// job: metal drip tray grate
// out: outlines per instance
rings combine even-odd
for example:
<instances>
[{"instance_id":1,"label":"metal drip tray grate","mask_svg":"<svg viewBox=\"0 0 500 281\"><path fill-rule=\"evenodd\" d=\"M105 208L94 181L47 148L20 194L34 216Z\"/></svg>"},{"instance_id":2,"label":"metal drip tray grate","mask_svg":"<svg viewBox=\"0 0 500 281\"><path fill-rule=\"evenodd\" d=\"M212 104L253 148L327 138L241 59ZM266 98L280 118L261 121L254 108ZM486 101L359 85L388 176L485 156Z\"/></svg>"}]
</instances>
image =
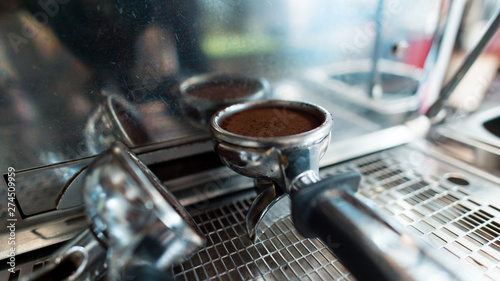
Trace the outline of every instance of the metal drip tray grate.
<instances>
[{"instance_id":1,"label":"metal drip tray grate","mask_svg":"<svg viewBox=\"0 0 500 281\"><path fill-rule=\"evenodd\" d=\"M345 268L318 239L305 239L298 234L288 216L278 221L263 234L255 244L250 241L245 230L245 215L253 199L253 195L246 197L228 204L194 215L195 220L207 237L207 246L196 254L191 259L172 269L172 275L179 280L318 280L354 280L354 278Z\"/></svg>"},{"instance_id":2,"label":"metal drip tray grate","mask_svg":"<svg viewBox=\"0 0 500 281\"><path fill-rule=\"evenodd\" d=\"M373 202L383 215L403 225L412 233L471 273L479 279L500 280L500 202L499 182L493 182L467 171L468 167L462 167L457 163L450 164L425 155L417 149L405 146L392 149L322 169L320 173L324 176L345 170L358 169L363 175L359 194ZM272 225L255 244L248 239L245 228L245 215L253 199L253 192L232 197L223 202L203 211L192 209L191 213L207 237L207 245L190 259L169 270L176 280L351 280L355 279L325 246L317 239L305 239L298 234L288 216ZM40 267L47 257L19 265L17 274L11 275L5 271L0 271L0 281L13 280L29 274L34 267ZM461 174L462 180L449 180Z\"/></svg>"},{"instance_id":3,"label":"metal drip tray grate","mask_svg":"<svg viewBox=\"0 0 500 281\"><path fill-rule=\"evenodd\" d=\"M418 151L407 147L400 147L330 167L321 170L321 176L326 176L345 170L356 169L364 175L358 194L373 201L384 216L402 224L412 233L465 268L476 276L500 281L500 208L476 198L479 192L492 193L498 186L459 168L425 155ZM248 197L205 212L194 214L194 218L207 235L208 245L190 260L172 270L175 277L182 280L246 280L250 279L267 280L349 280L354 278L325 246L318 240L303 239L296 231L289 216L278 222L266 232L255 245L246 236L244 217L253 199ZM446 180L448 175L463 175L471 181L466 185L460 185Z\"/></svg>"},{"instance_id":4,"label":"metal drip tray grate","mask_svg":"<svg viewBox=\"0 0 500 281\"><path fill-rule=\"evenodd\" d=\"M385 213L408 228L408 230L425 241L433 247L446 254L452 259L472 270L478 277L482 276L494 280L500 280L500 208L491 204L485 203L475 197L476 194L484 193L491 194L490 200L498 201L498 186L466 172L423 155L419 152L405 148L398 148L363 158L329 170L323 173L345 169L357 169L364 175L360 190L360 194L372 200ZM472 180L457 184L446 179L450 176L458 173Z\"/></svg>"}]
</instances>

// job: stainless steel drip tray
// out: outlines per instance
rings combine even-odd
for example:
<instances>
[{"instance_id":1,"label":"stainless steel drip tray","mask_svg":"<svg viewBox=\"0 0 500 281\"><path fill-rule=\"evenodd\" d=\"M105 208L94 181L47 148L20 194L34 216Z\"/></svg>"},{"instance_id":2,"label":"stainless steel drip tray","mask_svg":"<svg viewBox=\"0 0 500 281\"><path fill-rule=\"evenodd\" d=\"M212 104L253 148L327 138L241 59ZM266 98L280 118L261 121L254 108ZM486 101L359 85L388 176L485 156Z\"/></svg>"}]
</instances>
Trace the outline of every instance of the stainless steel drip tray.
<instances>
[{"instance_id":1,"label":"stainless steel drip tray","mask_svg":"<svg viewBox=\"0 0 500 281\"><path fill-rule=\"evenodd\" d=\"M421 239L450 262L471 274L471 280L486 279L500 281L500 179L473 168L465 163L439 154L427 155L423 151L434 153L411 144L348 160L321 170L321 177L344 170L357 169L364 175L358 195L371 203L387 218L402 225L411 234ZM246 190L216 198L206 196L201 200L192 200L188 209L207 237L207 245L189 260L170 269L170 273L178 280L354 280L353 276L318 239L303 239L295 230L288 214L284 213L283 217L265 232L254 245L248 238L245 229L244 218L255 194L249 187L251 182L233 174L228 174L229 181L209 174L205 180L193 178L191 182L197 190L192 192L192 196L198 196L213 183L247 186ZM19 265L17 276L26 276L35 267L39 267L47 257ZM6 270L0 272L0 281L14 280ZM185 196L189 195L189 191L184 191Z\"/></svg>"},{"instance_id":2,"label":"stainless steel drip tray","mask_svg":"<svg viewBox=\"0 0 500 281\"><path fill-rule=\"evenodd\" d=\"M419 101L416 95L419 84L418 78L421 73L420 69L396 61L384 60L379 60L379 71L381 82L382 92L380 96L376 98L369 97L368 92L368 88L371 77L371 68L372 64L370 60L353 61L341 62L327 66L310 69L305 72L305 77L311 81L331 90L330 96L334 95L338 95L363 108L372 110L379 113L389 115L397 115L418 110Z\"/></svg>"},{"instance_id":3,"label":"stainless steel drip tray","mask_svg":"<svg viewBox=\"0 0 500 281\"><path fill-rule=\"evenodd\" d=\"M300 280L354 280L354 278L334 256L324 244L316 239L305 239L295 230L289 215L285 213L283 218L278 221L263 234L255 244L248 237L245 228L245 215L254 197L253 192L247 192L222 205L217 202L218 207L211 208L193 213L195 220L206 235L208 245L189 260L171 269L171 274L178 280Z\"/></svg>"},{"instance_id":4,"label":"stainless steel drip tray","mask_svg":"<svg viewBox=\"0 0 500 281\"><path fill-rule=\"evenodd\" d=\"M500 149L500 136L498 131L500 116L500 105L496 106L487 110L483 110L466 117L464 120L460 120L451 124L446 126L471 139L487 144L496 148Z\"/></svg>"},{"instance_id":5,"label":"stainless steel drip tray","mask_svg":"<svg viewBox=\"0 0 500 281\"><path fill-rule=\"evenodd\" d=\"M436 128L433 134L435 142L445 150L457 157L463 160L476 165L500 175L500 138L498 129L500 120L500 106L497 105L489 109L480 111L471 115L440 126Z\"/></svg>"},{"instance_id":6,"label":"stainless steel drip tray","mask_svg":"<svg viewBox=\"0 0 500 281\"><path fill-rule=\"evenodd\" d=\"M387 218L406 227L408 232L421 239L450 262L471 274L473 280L484 278L500 281L500 194L500 180L493 176L491 181L467 171L463 162L448 163L429 156L410 146L402 146L322 169L322 177L343 170L357 169L364 175L359 194L374 205ZM256 244L252 244L245 234L244 217L252 199L252 195L244 194L222 205L216 202L215 207L193 212L194 217L207 236L208 245L190 260L172 269L171 273L177 278L183 280L293 280L350 280L354 278L319 240L304 239L295 230L288 214L269 229ZM484 193L489 193L491 197L485 197Z\"/></svg>"}]
</instances>

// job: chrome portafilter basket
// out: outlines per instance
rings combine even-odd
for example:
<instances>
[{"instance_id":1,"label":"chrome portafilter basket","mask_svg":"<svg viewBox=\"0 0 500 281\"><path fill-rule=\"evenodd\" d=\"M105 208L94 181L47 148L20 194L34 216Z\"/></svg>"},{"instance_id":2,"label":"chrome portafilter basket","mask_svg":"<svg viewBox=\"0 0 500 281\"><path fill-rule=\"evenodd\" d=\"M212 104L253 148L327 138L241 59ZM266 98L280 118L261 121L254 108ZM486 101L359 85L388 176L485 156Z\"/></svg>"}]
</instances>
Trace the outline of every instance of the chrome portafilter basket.
<instances>
[{"instance_id":1,"label":"chrome portafilter basket","mask_svg":"<svg viewBox=\"0 0 500 281\"><path fill-rule=\"evenodd\" d=\"M143 280L144 276L133 276L142 272L155 273L148 278L159 277L151 280L164 280L169 277L164 272L172 265L185 259L203 246L205 241L201 232L191 217L170 192L165 189L155 175L131 152L122 143L115 143L106 151L97 157L87 168L83 192L86 214L89 224L89 228L57 252L48 267L35 274L28 280L88 280L90 273L91 281L105 270L107 280ZM59 279L52 277L60 273L62 265L71 268ZM47 275L54 279L46 279Z\"/></svg>"},{"instance_id":2,"label":"chrome portafilter basket","mask_svg":"<svg viewBox=\"0 0 500 281\"><path fill-rule=\"evenodd\" d=\"M324 154L330 141L333 119L330 113L321 107L308 103L278 100L262 100L260 101L239 103L220 110L212 117L210 127L215 151L226 166L243 175L254 178L258 195L248 211L246 220L249 237L255 241L262 230L282 214L277 209L286 207L290 210L295 227L305 238L319 237L359 280L429 280L429 275L438 280L461 280L449 267L427 251L415 240L386 221L372 208L363 203L355 194L361 178L359 173L355 171L339 174L322 179L319 176L319 160ZM317 119L320 123L313 129L296 134L279 136L266 136L237 134L225 129L225 122L246 111L266 108L275 114L265 122L260 121L257 125L264 131L281 122L283 126L295 126L294 122L287 119L287 110L301 112Z\"/></svg>"},{"instance_id":3,"label":"chrome portafilter basket","mask_svg":"<svg viewBox=\"0 0 500 281\"><path fill-rule=\"evenodd\" d=\"M255 240L260 232L262 219L268 214L270 209L281 200L287 200L287 196L279 196L285 193L289 194L299 187L301 180L306 180L310 177L318 178L319 168L319 161L326 151L330 140L333 119L329 112L320 107L305 103L274 100L263 100L263 101L240 103L218 111L212 118L210 127L214 142L214 148L224 164L233 170L241 174L255 179L255 186L258 192L258 196L250 208L246 218L247 231L251 239ZM281 108L290 108L306 112L323 121L319 128L297 135L272 138L251 137L234 134L223 129L220 125L221 121L229 115L256 107L275 107L276 113L275 119L279 122L285 121L286 112L280 112ZM285 124L291 126L294 124Z\"/></svg>"},{"instance_id":4,"label":"chrome portafilter basket","mask_svg":"<svg viewBox=\"0 0 500 281\"><path fill-rule=\"evenodd\" d=\"M181 101L181 106L184 116L187 117L191 124L198 128L207 129L212 115L218 110L229 105L241 102L257 100L265 98L270 92L270 83L264 78L255 78L236 74L218 73L207 73L191 77L185 80L179 85L178 94Z\"/></svg>"}]
</instances>

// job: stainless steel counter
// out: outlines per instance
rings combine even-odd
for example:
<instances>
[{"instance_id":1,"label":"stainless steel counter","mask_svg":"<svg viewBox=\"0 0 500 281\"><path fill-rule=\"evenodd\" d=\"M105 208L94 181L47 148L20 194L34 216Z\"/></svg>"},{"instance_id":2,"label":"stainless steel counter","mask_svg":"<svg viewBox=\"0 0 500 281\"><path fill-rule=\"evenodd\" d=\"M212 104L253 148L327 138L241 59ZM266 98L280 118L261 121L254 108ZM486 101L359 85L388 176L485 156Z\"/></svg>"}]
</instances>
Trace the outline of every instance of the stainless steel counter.
<instances>
[{"instance_id":1,"label":"stainless steel counter","mask_svg":"<svg viewBox=\"0 0 500 281\"><path fill-rule=\"evenodd\" d=\"M485 276L497 281L500 277L500 206L498 202L500 195L499 178L486 179L465 164L455 160L448 162L449 158L432 157L420 149L419 143L394 148L322 169L323 176L344 170L357 169L364 175L358 196L369 202L388 219L404 226L410 234L426 242L427 246L455 265L457 271L466 271L472 281ZM243 194L232 198L227 203L213 202L215 206L199 204L198 209L192 208L195 219L207 235L209 244L192 259L172 269L172 274L182 280L202 280L214 278L221 280L259 279L266 280L349 280L353 278L321 242L302 238L294 229L287 213L253 245L245 235L243 223L245 212L250 204L249 195ZM455 181L456 177L468 182Z\"/></svg>"},{"instance_id":2,"label":"stainless steel counter","mask_svg":"<svg viewBox=\"0 0 500 281\"><path fill-rule=\"evenodd\" d=\"M418 141L386 149L380 152L344 161L321 169L322 176L341 171L357 169L364 175L358 196L373 206L386 218L404 227L412 235L425 242L428 247L456 266L457 270L465 270L474 281L483 276L497 281L500 277L500 208L498 204L500 196L500 179L465 163L433 150L433 146L427 142ZM184 187L176 192L182 203L188 203L188 209L200 225L208 240L207 246L186 262L171 269L171 273L177 278L183 280L203 280L213 278L220 280L238 280L252 278L267 280L293 279L302 280L352 280L353 277L320 241L302 238L295 230L287 213L253 245L247 237L244 226L244 216L253 196L252 182L229 171L219 178L210 175L221 175L221 171L214 171L199 177L193 175L165 182L166 186L183 183ZM213 186L234 187L231 193L213 198L207 190L215 190ZM20 276L28 274L34 266L38 266L46 258L42 257L19 267L21 271ZM3 271L1 280L8 280L7 273Z\"/></svg>"}]
</instances>

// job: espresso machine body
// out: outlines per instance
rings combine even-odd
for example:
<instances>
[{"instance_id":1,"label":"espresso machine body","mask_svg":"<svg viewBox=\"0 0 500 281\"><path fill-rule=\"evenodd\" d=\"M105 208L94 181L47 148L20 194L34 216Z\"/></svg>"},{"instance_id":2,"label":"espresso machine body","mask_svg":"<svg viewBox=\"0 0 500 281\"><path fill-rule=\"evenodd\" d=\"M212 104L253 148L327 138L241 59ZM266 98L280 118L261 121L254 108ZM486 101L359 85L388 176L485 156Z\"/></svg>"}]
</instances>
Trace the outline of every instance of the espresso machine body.
<instances>
[{"instance_id":1,"label":"espresso machine body","mask_svg":"<svg viewBox=\"0 0 500 281\"><path fill-rule=\"evenodd\" d=\"M305 238L294 228L289 207L279 205L259 237L249 239L247 212L256 212L256 200L265 205L285 192L265 184L273 184L237 174L224 166L214 149L217 144L209 133L210 118L216 111L232 104L272 99L317 104L333 116L333 129L315 160L321 178L355 170L362 176L355 197L378 212L383 218L409 234L452 265L459 264L456 275L464 279L482 277L500 280L500 204L497 138L488 143L457 132L464 122L459 113L441 124L430 126L416 122L439 94L451 53L465 37L467 16L487 21L497 6L493 1L411 1L403 0L315 1L155 0L47 0L33 1L17 0L0 4L0 118L0 221L15 228L2 227L0 233L0 280L22 279L54 261L52 254L95 222L85 216L86 207L82 187L97 158L119 143L156 175L168 194L172 193L191 215L206 239L206 245L188 259L162 270L177 280L309 279L314 280L355 279L357 269L347 269L331 250L335 242ZM228 83L237 90L208 95L221 83ZM243 154L239 156L248 163L260 163L254 153ZM491 86L485 98L495 102L495 87ZM495 125L488 125L487 131L494 135ZM277 114L274 121L278 122L287 116ZM483 105L480 109L495 110ZM14 257L14 266L7 264Z\"/></svg>"}]
</instances>

